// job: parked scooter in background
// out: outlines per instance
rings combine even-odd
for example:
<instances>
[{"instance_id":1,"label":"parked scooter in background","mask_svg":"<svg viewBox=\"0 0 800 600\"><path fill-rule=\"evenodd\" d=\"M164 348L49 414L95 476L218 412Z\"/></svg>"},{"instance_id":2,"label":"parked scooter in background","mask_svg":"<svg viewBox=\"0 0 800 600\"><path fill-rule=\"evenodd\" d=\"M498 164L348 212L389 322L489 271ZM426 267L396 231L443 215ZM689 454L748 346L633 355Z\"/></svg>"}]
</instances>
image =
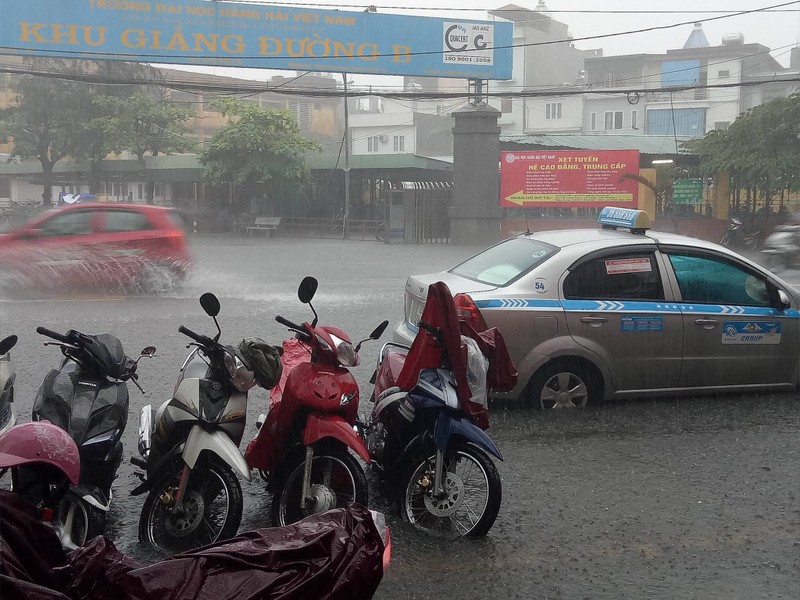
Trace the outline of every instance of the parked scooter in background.
<instances>
[{"instance_id":1,"label":"parked scooter in background","mask_svg":"<svg viewBox=\"0 0 800 600\"><path fill-rule=\"evenodd\" d=\"M59 368L51 370L44 378L36 396L32 412L32 421L48 421L66 431L78 445L81 464L81 475L79 484L70 488L59 506L58 521L63 524L67 541L79 546L103 532L112 497L112 485L122 458L122 445L121 438L127 424L129 401L127 382L132 381L144 393L136 380L138 360L145 356L151 357L155 352L155 347L146 347L136 361L126 355L119 339L110 334L88 335L72 329L63 335L39 326L36 332L57 341L44 344L59 346L64 356Z\"/></svg>"},{"instance_id":2,"label":"parked scooter in background","mask_svg":"<svg viewBox=\"0 0 800 600\"><path fill-rule=\"evenodd\" d=\"M172 398L155 410L149 405L143 407L140 418L139 439L140 458L135 457L130 460L146 472L138 474L144 482L132 491L134 496L148 491L139 521L139 537L165 553L184 551L234 536L239 528L243 507L242 491L236 472L250 481L250 470L238 448L246 425L247 392L258 383L269 390L280 375L279 350L258 340L244 341L237 347L220 344L221 331L216 318L220 311L220 304L215 294L205 293L199 298L202 308L214 321L218 331L213 339L182 326L177 330L195 341L188 346L193 348L181 368ZM257 359L267 364L255 365Z\"/></svg>"},{"instance_id":3,"label":"parked scooter in background","mask_svg":"<svg viewBox=\"0 0 800 600\"><path fill-rule=\"evenodd\" d=\"M15 425L15 418L13 401L14 399L14 386L16 374L14 364L11 359L9 353L11 349L15 346L18 340L17 335L12 335L5 338L0 341L0 434L6 431Z\"/></svg>"},{"instance_id":4,"label":"parked scooter in background","mask_svg":"<svg viewBox=\"0 0 800 600\"><path fill-rule=\"evenodd\" d=\"M746 226L742 220L736 217L731 217L727 228L720 242L721 245L728 247L742 247L750 249L757 249L761 240L761 231Z\"/></svg>"},{"instance_id":5,"label":"parked scooter in background","mask_svg":"<svg viewBox=\"0 0 800 600\"><path fill-rule=\"evenodd\" d=\"M363 341L354 347L347 333L335 327L318 325L318 316L311 303L319 283L312 277L305 277L299 286L298 295L301 302L309 305L314 315L314 322L299 325L277 315L276 320L296 333L296 339L284 341L283 369L287 379L273 390L271 408L257 436L248 446L245 456L250 467L261 470L273 495L271 514L273 526L283 526L310 515L345 506L352 501L366 506L368 495L366 476L350 449L368 463L370 456L362 440L354 431L359 403L358 383L348 369L359 364L358 352ZM379 339L388 324L386 320L370 334L369 339Z\"/></svg>"},{"instance_id":6,"label":"parked scooter in background","mask_svg":"<svg viewBox=\"0 0 800 600\"><path fill-rule=\"evenodd\" d=\"M360 425L374 463L384 477L402 518L421 530L448 536L480 536L488 532L498 515L502 495L501 480L490 455L502 460L502 453L484 430L488 427L487 397L489 387L500 392L512 389L516 381L516 374L501 335L495 328L477 334L468 324L459 321L452 296L444 282L431 283L419 326L420 330L410 348L396 343L385 343L374 376L373 407L369 423Z\"/></svg>"}]
</instances>

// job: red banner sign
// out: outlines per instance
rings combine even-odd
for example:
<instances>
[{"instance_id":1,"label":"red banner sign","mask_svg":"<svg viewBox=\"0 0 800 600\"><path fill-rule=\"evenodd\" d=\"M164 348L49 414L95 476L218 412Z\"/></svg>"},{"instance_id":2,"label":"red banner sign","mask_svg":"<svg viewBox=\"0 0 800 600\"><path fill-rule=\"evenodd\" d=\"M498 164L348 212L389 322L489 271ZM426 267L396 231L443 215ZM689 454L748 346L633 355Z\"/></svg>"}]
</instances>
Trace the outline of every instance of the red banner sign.
<instances>
[{"instance_id":1,"label":"red banner sign","mask_svg":"<svg viewBox=\"0 0 800 600\"><path fill-rule=\"evenodd\" d=\"M638 206L638 181L621 177L626 174L639 175L639 150L615 150L593 151L584 150L564 151L540 150L542 151L501 152L501 207L601 207L610 205L634 208Z\"/></svg>"}]
</instances>

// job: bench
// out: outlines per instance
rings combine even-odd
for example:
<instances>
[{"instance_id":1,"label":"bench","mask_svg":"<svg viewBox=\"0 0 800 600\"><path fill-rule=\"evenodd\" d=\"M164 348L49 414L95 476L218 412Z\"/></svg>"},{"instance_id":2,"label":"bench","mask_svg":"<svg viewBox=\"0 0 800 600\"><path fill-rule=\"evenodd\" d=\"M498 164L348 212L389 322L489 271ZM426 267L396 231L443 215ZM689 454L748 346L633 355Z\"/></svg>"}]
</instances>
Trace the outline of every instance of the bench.
<instances>
[{"instance_id":1,"label":"bench","mask_svg":"<svg viewBox=\"0 0 800 600\"><path fill-rule=\"evenodd\" d=\"M245 230L248 236L252 235L255 232L265 232L265 235L269 236L276 232L281 222L281 217L257 217L252 225L245 228Z\"/></svg>"}]
</instances>

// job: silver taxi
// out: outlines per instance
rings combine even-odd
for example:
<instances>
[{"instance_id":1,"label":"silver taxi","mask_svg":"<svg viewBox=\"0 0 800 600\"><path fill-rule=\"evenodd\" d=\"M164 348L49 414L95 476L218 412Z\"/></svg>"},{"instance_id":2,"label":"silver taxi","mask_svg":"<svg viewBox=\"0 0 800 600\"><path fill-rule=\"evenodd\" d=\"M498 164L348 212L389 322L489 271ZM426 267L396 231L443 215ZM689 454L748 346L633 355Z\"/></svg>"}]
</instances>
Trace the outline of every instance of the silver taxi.
<instances>
[{"instance_id":1,"label":"silver taxi","mask_svg":"<svg viewBox=\"0 0 800 600\"><path fill-rule=\"evenodd\" d=\"M797 390L800 379L800 292L763 267L717 244L669 233L651 231L649 216L643 211L607 207L600 212L598 228L527 233L502 241L447 271L409 277L405 287L405 316L394 331L395 342L409 343L413 340L430 283L443 280L453 293L460 314L478 330L495 326L501 331L519 373L517 387L510 393L543 409L579 407L603 399L688 393Z\"/></svg>"}]
</instances>

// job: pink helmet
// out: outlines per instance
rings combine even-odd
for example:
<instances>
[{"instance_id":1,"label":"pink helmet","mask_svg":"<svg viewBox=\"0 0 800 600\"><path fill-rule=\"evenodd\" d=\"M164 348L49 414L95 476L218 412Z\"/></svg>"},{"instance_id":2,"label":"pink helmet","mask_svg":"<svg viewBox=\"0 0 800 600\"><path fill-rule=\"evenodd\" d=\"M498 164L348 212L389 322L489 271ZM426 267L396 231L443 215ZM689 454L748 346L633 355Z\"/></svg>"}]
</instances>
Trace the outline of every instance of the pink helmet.
<instances>
[{"instance_id":1,"label":"pink helmet","mask_svg":"<svg viewBox=\"0 0 800 600\"><path fill-rule=\"evenodd\" d=\"M0 469L42 463L52 465L61 471L74 486L78 484L80 472L80 459L77 446L67 432L47 421L18 424L0 435Z\"/></svg>"}]
</instances>

